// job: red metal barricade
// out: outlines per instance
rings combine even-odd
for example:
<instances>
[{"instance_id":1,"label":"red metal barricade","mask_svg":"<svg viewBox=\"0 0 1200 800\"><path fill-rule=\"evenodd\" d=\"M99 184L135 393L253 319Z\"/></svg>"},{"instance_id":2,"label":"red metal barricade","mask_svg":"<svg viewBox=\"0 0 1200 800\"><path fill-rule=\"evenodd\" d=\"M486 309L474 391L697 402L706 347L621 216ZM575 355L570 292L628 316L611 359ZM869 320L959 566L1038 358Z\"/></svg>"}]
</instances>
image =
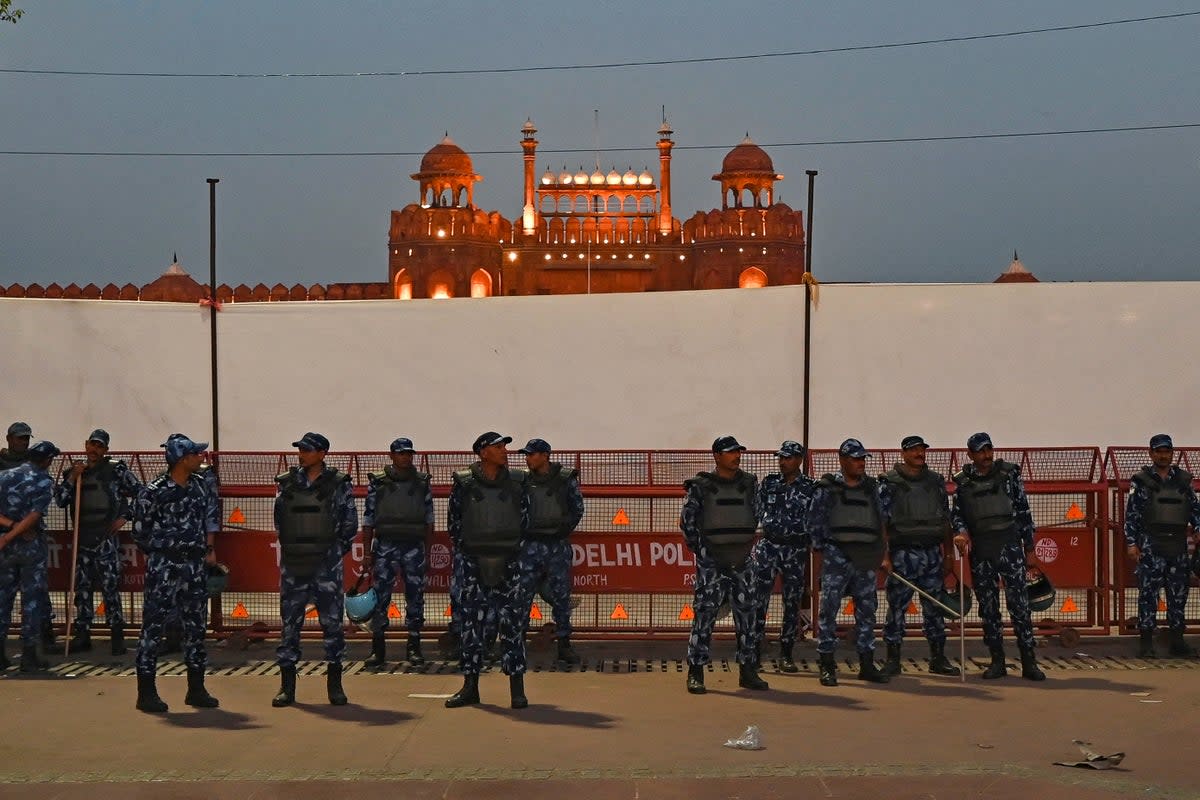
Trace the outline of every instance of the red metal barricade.
<instances>
[{"instance_id":1,"label":"red metal barricade","mask_svg":"<svg viewBox=\"0 0 1200 800\"><path fill-rule=\"evenodd\" d=\"M694 562L677 529L685 479L712 467L711 454L705 451L556 451L553 458L579 470L588 513L573 537L574 626L583 633L606 636L685 635L690 627ZM1021 465L1037 529L1036 555L1058 591L1055 607L1034 619L1052 628L1069 627L1084 633L1106 633L1112 621L1111 604L1120 595L1110 591L1112 531L1109 515L1109 494L1098 447L999 449L996 456ZM218 634L259 622L259 628L278 629L278 548L272 525L274 477L296 461L292 452L225 452L212 456L221 478L223 532L217 537L217 558L231 566L228 589L212 602L211 621ZM418 453L415 466L431 474L435 496L435 536L430 548L430 568L425 615L428 628L442 629L449 620L450 545L445 533L446 502L453 471L474 460L468 452ZM70 523L62 509L52 509L46 520L51 536L50 581L59 623L63 618L69 567ZM131 623L140 621L144 557L122 533L123 590ZM327 463L351 474L360 508L369 474L390 462L387 452L331 454ZM165 470L162 452L111 454L126 461L144 481ZM968 460L963 450L929 450L928 465L949 477ZM760 476L777 469L777 460L770 450L745 453L741 467ZM822 450L809 454L808 472L816 476L838 469L836 451ZM883 472L899 459L898 450L875 450L870 470ZM539 597L531 614L533 628L551 621L550 607ZM358 542L345 561L348 582L357 573L363 554ZM768 625L777 628L782 613L777 592L769 604ZM391 616L403 616L403 592L395 592ZM717 633L733 631L731 618L718 620ZM513 466L523 466L523 457L515 453L509 458ZM967 617L968 630L978 628L978 617ZM816 575L812 575L809 595L816 598ZM843 612L838 624L851 624L852 616ZM919 627L919 614L911 614L908 623ZM305 628L316 629L315 610ZM57 477L63 461L51 466Z\"/></svg>"}]
</instances>

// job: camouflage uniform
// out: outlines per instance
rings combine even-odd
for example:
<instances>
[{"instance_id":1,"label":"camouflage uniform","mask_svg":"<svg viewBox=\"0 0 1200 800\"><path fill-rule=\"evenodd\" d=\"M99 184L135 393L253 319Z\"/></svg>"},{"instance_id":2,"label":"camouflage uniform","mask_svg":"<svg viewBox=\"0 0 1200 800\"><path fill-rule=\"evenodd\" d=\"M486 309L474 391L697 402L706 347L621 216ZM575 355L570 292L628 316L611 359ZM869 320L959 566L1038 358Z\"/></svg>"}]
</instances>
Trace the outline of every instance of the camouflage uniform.
<instances>
[{"instance_id":1,"label":"camouflage uniform","mask_svg":"<svg viewBox=\"0 0 1200 800\"><path fill-rule=\"evenodd\" d=\"M373 580L377 601L372 627L375 631L386 630L390 625L388 611L397 574L403 578L406 609L405 619L407 630L411 633L419 632L425 623L424 598L428 560L424 533L418 538L410 540L383 541L377 531L372 541L373 567ZM374 528L380 478L371 475L362 520L362 528ZM431 528L434 523L434 511L432 490L427 480L422 488L416 488L424 493L425 524ZM400 476L393 467L388 466L384 472L409 480L411 476Z\"/></svg>"},{"instance_id":2,"label":"camouflage uniform","mask_svg":"<svg viewBox=\"0 0 1200 800\"><path fill-rule=\"evenodd\" d=\"M523 545L520 557L523 563L529 564L537 574L536 592L551 606L555 627L555 635L560 640L569 639L572 633L571 616L571 570L573 553L569 538L570 533L578 526L585 512L584 501L577 475L573 473L566 480L565 492L566 508L568 519L565 530L543 535L534 531ZM531 474L528 488L531 494L541 489L537 484L538 476ZM524 621L527 628L530 608L526 608ZM551 463L551 469L556 470L562 465Z\"/></svg>"},{"instance_id":3,"label":"camouflage uniform","mask_svg":"<svg viewBox=\"0 0 1200 800\"><path fill-rule=\"evenodd\" d=\"M217 499L202 477L192 473L183 485L177 484L168 473L159 476L140 489L133 505L133 539L147 555L142 626L136 659L136 668L138 676L153 676L156 670L157 656L165 625L178 609L183 629L184 661L189 668L202 671L207 662L204 640L207 593L207 573L205 562L208 535L219 530Z\"/></svg>"},{"instance_id":4,"label":"camouflage uniform","mask_svg":"<svg viewBox=\"0 0 1200 800\"><path fill-rule=\"evenodd\" d=\"M874 651L877 604L877 572L882 554L882 543L879 547L880 558L852 559L848 547L831 540L830 514L835 498L830 484L844 485L843 474L839 472L824 477L814 491L809 508L808 527L814 548L822 554L818 624L817 653L832 654L836 651L836 619L841 607L842 599L848 594L854 602L855 632L855 646L859 656L868 656ZM861 481L870 488L871 479L864 477Z\"/></svg>"},{"instance_id":5,"label":"camouflage uniform","mask_svg":"<svg viewBox=\"0 0 1200 800\"><path fill-rule=\"evenodd\" d=\"M89 630L94 617L93 600L93 581L99 582L109 627L124 626L125 620L119 591L121 578L121 562L117 533L100 536L88 545L81 539L76 557L74 632L78 634ZM111 467L111 479L103 487L109 496L109 506L113 511L113 519L129 519L131 515L130 500L136 497L142 486L141 482L122 460L108 460ZM75 485L69 476L69 467L64 470L54 490L54 501L59 507L69 509L68 513L73 515ZM85 480L96 473L96 468L86 468L84 474Z\"/></svg>"},{"instance_id":6,"label":"camouflage uniform","mask_svg":"<svg viewBox=\"0 0 1200 800\"><path fill-rule=\"evenodd\" d=\"M758 511L763 534L752 550L753 580L758 607L754 631L754 649L758 652L764 637L767 611L776 575L781 575L783 614L780 643L785 650L793 647L798 635L801 604L807 581L810 539L806 527L808 508L816 483L802 472L789 484L780 473L771 473L764 477L758 492Z\"/></svg>"},{"instance_id":7,"label":"camouflage uniform","mask_svg":"<svg viewBox=\"0 0 1200 800\"><path fill-rule=\"evenodd\" d=\"M889 481L881 478L878 493L882 513L890 531L889 544L893 571L919 587L927 593L935 596L945 588L943 542L905 542L891 526L894 504L894 490ZM886 585L888 611L883 630L884 641L890 645L900 645L905 634L905 618L914 594L913 589L897 580L889 580ZM933 645L944 645L946 639L945 619L940 608L924 597L920 597L924 636ZM942 524L947 526L949 504L943 476L926 468L928 474L936 485L937 502L942 513ZM896 465L897 472L904 469L901 465ZM946 535L944 530L940 538L945 541Z\"/></svg>"},{"instance_id":8,"label":"camouflage uniform","mask_svg":"<svg viewBox=\"0 0 1200 800\"><path fill-rule=\"evenodd\" d=\"M500 472L495 482L506 481L510 475L523 486L520 501L521 541L517 549L505 561L502 578L494 585L488 585L481 579L480 560L464 551L463 518L468 491L456 477L448 500L448 532L454 547L454 556L461 581L458 588L461 613L461 669L465 675L478 675L482 669L486 630L489 620L497 620L502 646L501 667L504 673L511 676L523 675L526 670L524 633L529 611L536 586L534 565L525 560L529 521L529 503L524 470L504 470ZM471 469L473 480L483 479L477 462Z\"/></svg>"},{"instance_id":9,"label":"camouflage uniform","mask_svg":"<svg viewBox=\"0 0 1200 800\"><path fill-rule=\"evenodd\" d=\"M1150 486L1169 486L1178 483L1185 502L1189 505L1190 524L1194 530L1200 530L1200 502L1191 486L1190 476L1177 466L1172 465L1165 480L1159 478L1152 467L1146 467L1139 474L1139 479L1131 482L1126 508L1124 532L1126 547L1139 547L1141 555L1136 571L1138 582L1138 628L1143 633L1152 633L1156 629L1159 591L1165 589L1168 629L1181 632L1185 625L1185 606L1188 597L1191 565L1185 540L1181 537L1173 542L1161 539L1156 542L1144 523L1151 496Z\"/></svg>"},{"instance_id":10,"label":"camouflage uniform","mask_svg":"<svg viewBox=\"0 0 1200 800\"><path fill-rule=\"evenodd\" d=\"M737 567L721 565L703 531L702 507L704 490L698 479L686 481L686 498L681 512L680 527L686 544L695 556L695 580L693 604L694 618L688 642L687 661L691 667L703 666L711 661L711 638L719 610L726 596L730 601L736 635L736 662L752 666L755 662L754 641L758 599L754 583L754 567L752 558L748 557ZM749 479L748 499L753 514L757 518L757 477L739 470L737 480L743 476Z\"/></svg>"},{"instance_id":11,"label":"camouflage uniform","mask_svg":"<svg viewBox=\"0 0 1200 800\"><path fill-rule=\"evenodd\" d=\"M999 582L1003 578L1008 612L1021 652L1032 654L1035 644L1027 591L1026 553L1033 545L1034 526L1031 511L1020 474L1019 466L1005 463L997 459L989 472L1006 467L1008 472L1000 491L1011 501L1013 530L1012 538L1001 546L998 552L990 553L980 547L976 531L969 531L972 538L970 555L972 582L984 631L984 641L993 653L1002 652L1003 626L999 606ZM951 516L951 529L961 534L968 533L969 527L962 496L964 485L981 477L972 463L953 477L957 486Z\"/></svg>"},{"instance_id":12,"label":"camouflage uniform","mask_svg":"<svg viewBox=\"0 0 1200 800\"><path fill-rule=\"evenodd\" d=\"M308 603L315 603L323 635L324 658L330 664L341 665L346 650L343 626L344 604L344 577L343 560L358 533L358 515L349 481L337 479L342 474L329 467L324 467L317 480L325 479L334 481L331 506L336 538L312 574L299 574L281 562L280 601L282 624L281 640L277 652L277 664L293 668L301 656L300 635ZM280 531L285 492L291 487L305 489L313 485L304 469L294 468L277 479L279 483L274 510L276 531Z\"/></svg>"},{"instance_id":13,"label":"camouflage uniform","mask_svg":"<svg viewBox=\"0 0 1200 800\"><path fill-rule=\"evenodd\" d=\"M49 612L47 572L48 552L47 541L39 525L29 531L29 535L16 538L0 551L0 629L6 637L11 622L12 610L17 590L22 592L22 616L21 635L26 654L35 654ZM52 498L53 480L45 470L24 462L19 466L0 472L0 514L12 520L14 525L31 513L45 514ZM11 528L3 528L0 532L7 532Z\"/></svg>"}]
</instances>

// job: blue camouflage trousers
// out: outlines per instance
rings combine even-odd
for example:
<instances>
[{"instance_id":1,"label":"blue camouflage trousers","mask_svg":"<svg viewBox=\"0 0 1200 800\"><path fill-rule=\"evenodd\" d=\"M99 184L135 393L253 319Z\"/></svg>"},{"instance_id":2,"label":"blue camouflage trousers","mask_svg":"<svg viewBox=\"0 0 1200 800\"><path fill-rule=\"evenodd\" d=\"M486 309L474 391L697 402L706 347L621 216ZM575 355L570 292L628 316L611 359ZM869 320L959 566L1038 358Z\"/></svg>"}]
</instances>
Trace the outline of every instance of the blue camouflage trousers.
<instances>
[{"instance_id":1,"label":"blue camouflage trousers","mask_svg":"<svg viewBox=\"0 0 1200 800\"><path fill-rule=\"evenodd\" d=\"M754 640L755 622L758 606L758 597L754 589L752 559L748 558L738 571L722 571L714 561L696 554L693 607L694 617L688 642L687 659L689 666L703 666L711 661L711 638L720 607L727 596L730 603L736 637L736 659L739 664L754 663Z\"/></svg>"},{"instance_id":2,"label":"blue camouflage trousers","mask_svg":"<svg viewBox=\"0 0 1200 800\"><path fill-rule=\"evenodd\" d=\"M556 629L554 634L559 638L567 638L572 634L571 615L571 582L572 548L567 538L540 538L531 541L527 549L528 556L540 573L537 583L537 592L551 607ZM526 613L526 626L529 621Z\"/></svg>"},{"instance_id":3,"label":"blue camouflage trousers","mask_svg":"<svg viewBox=\"0 0 1200 800\"><path fill-rule=\"evenodd\" d=\"M80 547L76 557L75 595L74 599L75 613L73 628L75 634L89 630L94 618L93 593L95 583L99 583L109 626L124 625L125 621L119 591L121 573L120 550L115 536L106 536L94 547Z\"/></svg>"},{"instance_id":4,"label":"blue camouflage trousers","mask_svg":"<svg viewBox=\"0 0 1200 800\"><path fill-rule=\"evenodd\" d=\"M996 561L977 558L973 550L970 557L973 586L978 604L978 610L983 626L985 644L993 651L1001 649L1003 642L1003 626L999 608L999 581L1003 578L1008 612L1021 651L1033 653L1034 647L1034 636L1028 599L1026 558L1023 546L1019 540L1004 545Z\"/></svg>"},{"instance_id":5,"label":"blue camouflage trousers","mask_svg":"<svg viewBox=\"0 0 1200 800\"><path fill-rule=\"evenodd\" d=\"M344 603L344 577L341 556L331 563L325 563L313 576L303 577L291 574L286 566L281 566L280 599L282 626L280 644L277 650L277 663L281 666L294 666L301 657L300 639L301 630L309 602L315 604L323 634L324 660L331 664L341 664L346 651L343 625Z\"/></svg>"},{"instance_id":6,"label":"blue camouflage trousers","mask_svg":"<svg viewBox=\"0 0 1200 800\"><path fill-rule=\"evenodd\" d=\"M926 546L894 546L890 552L894 571L926 592L935 595L944 589L943 562L943 553L940 545ZM905 634L905 617L915 591L898 580L888 580L886 586L888 610L883 630L883 639L890 644L900 644ZM923 634L930 643L944 643L946 639L945 620L939 607L922 596L920 602L923 618Z\"/></svg>"},{"instance_id":7,"label":"blue camouflage trousers","mask_svg":"<svg viewBox=\"0 0 1200 800\"><path fill-rule=\"evenodd\" d=\"M776 575L781 575L783 612L780 644L784 647L792 647L797 639L800 621L800 611L807 578L810 556L807 540L802 543L778 543L762 537L755 543L751 558L753 575L752 579L757 603L753 647L756 651L763 641L768 607Z\"/></svg>"},{"instance_id":8,"label":"blue camouflage trousers","mask_svg":"<svg viewBox=\"0 0 1200 800\"><path fill-rule=\"evenodd\" d=\"M48 549L45 537L37 535L30 539L20 537L10 542L0 553L0 624L5 636L11 623L12 613L16 592L20 589L22 597L22 613L21 636L24 647L31 652L41 639L42 628L49 615L47 571Z\"/></svg>"},{"instance_id":9,"label":"blue camouflage trousers","mask_svg":"<svg viewBox=\"0 0 1200 800\"><path fill-rule=\"evenodd\" d=\"M841 608L842 598L848 595L853 599L855 623L855 646L859 654L872 654L875 646L874 628L877 610L877 570L863 570L856 567L836 544L828 541L822 549L817 649L820 654L832 654L836 649L836 619Z\"/></svg>"},{"instance_id":10,"label":"blue camouflage trousers","mask_svg":"<svg viewBox=\"0 0 1200 800\"><path fill-rule=\"evenodd\" d=\"M462 646L461 667L464 674L478 674L482 669L485 641L490 624L494 626L498 622L499 637L502 645L501 669L507 675L521 675L527 670L524 636L533 595L536 590L535 576L529 554L523 544L522 549L507 561L504 580L499 586L489 587L482 584L477 560L456 550L453 558L461 560L460 568L462 577L460 592L462 615L461 642Z\"/></svg>"},{"instance_id":11,"label":"blue camouflage trousers","mask_svg":"<svg viewBox=\"0 0 1200 800\"><path fill-rule=\"evenodd\" d=\"M1172 558L1144 551L1136 570L1138 581L1138 625L1141 632L1151 632L1156 629L1159 591L1165 590L1167 610L1167 624L1169 629L1182 629L1185 624L1184 611L1189 591L1190 569L1190 559L1186 553Z\"/></svg>"},{"instance_id":12,"label":"blue camouflage trousers","mask_svg":"<svg viewBox=\"0 0 1200 800\"><path fill-rule=\"evenodd\" d=\"M203 668L207 662L204 640L206 627L204 617L207 600L207 571L202 557L186 561L174 561L162 553L151 553L147 560L143 597L143 619L136 657L136 671L138 675L155 675L158 650L161 643L165 624L178 614L182 624L182 639L185 664L191 668Z\"/></svg>"},{"instance_id":13,"label":"blue camouflage trousers","mask_svg":"<svg viewBox=\"0 0 1200 800\"><path fill-rule=\"evenodd\" d=\"M375 540L374 547L373 582L377 598L377 602L373 622L373 631L386 630L390 625L388 614L395 582L398 574L402 577L404 584L406 629L410 632L419 632L425 623L424 600L428 560L424 540L389 543Z\"/></svg>"}]
</instances>

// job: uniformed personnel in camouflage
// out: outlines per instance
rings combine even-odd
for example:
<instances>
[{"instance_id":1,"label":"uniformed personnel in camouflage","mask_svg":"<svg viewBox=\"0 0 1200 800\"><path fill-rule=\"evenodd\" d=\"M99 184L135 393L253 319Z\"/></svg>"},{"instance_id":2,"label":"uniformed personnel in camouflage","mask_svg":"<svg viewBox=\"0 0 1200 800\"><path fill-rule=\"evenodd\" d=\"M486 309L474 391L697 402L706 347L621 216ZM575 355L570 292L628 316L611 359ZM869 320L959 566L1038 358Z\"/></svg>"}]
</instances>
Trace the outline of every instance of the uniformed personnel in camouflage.
<instances>
[{"instance_id":1,"label":"uniformed personnel in camouflage","mask_svg":"<svg viewBox=\"0 0 1200 800\"><path fill-rule=\"evenodd\" d=\"M761 650L768 607L776 575L782 578L782 625L780 635L780 670L787 673L799 672L793 657L793 651L800 627L800 610L806 587L810 557L810 539L806 526L808 508L816 483L801 471L806 451L805 446L791 439L783 442L776 454L779 460L780 472L767 474L759 486L757 504L762 535L755 544L751 557L757 606L754 633L754 651L757 661Z\"/></svg>"},{"instance_id":2,"label":"uniformed personnel in camouflage","mask_svg":"<svg viewBox=\"0 0 1200 800\"><path fill-rule=\"evenodd\" d=\"M424 611L429 541L433 534L434 520L433 498L429 475L416 469L413 464L415 452L411 438L398 437L389 446L391 462L382 473L370 473L362 521L364 553L363 570L372 574L377 604L372 621L372 654L363 664L369 669L381 669L387 666L385 633L390 624L388 616L395 581L399 573L404 583L406 628L408 632L406 658L413 667L425 663L421 647L421 631L425 621Z\"/></svg>"},{"instance_id":3,"label":"uniformed personnel in camouflage","mask_svg":"<svg viewBox=\"0 0 1200 800\"><path fill-rule=\"evenodd\" d=\"M866 474L867 451L859 440L851 438L843 441L839 447L840 472L825 474L818 483L810 504L808 527L815 548L822 555L817 646L820 684L836 687L836 620L843 599L848 593L854 604L855 642L860 668L859 679L877 683L888 682L888 677L877 669L874 659L878 569L889 567L884 535L882 511L879 506L876 480Z\"/></svg>"},{"instance_id":4,"label":"uniformed personnel in camouflage","mask_svg":"<svg viewBox=\"0 0 1200 800\"><path fill-rule=\"evenodd\" d=\"M687 651L688 670L686 688L692 694L705 694L704 668L711 661L710 642L719 609L725 597L729 597L736 635L736 659L739 665L739 687L764 691L770 687L759 675L754 650L754 636L758 599L754 584L754 567L751 556L757 527L757 477L740 469L741 456L746 449L732 436L722 436L713 441L712 448L714 470L701 472L684 483L686 495L679 523L686 544L695 556L694 616Z\"/></svg>"},{"instance_id":5,"label":"uniformed personnel in camouflage","mask_svg":"<svg viewBox=\"0 0 1200 800\"><path fill-rule=\"evenodd\" d=\"M1139 657L1156 658L1153 641L1160 589L1166 592L1167 622L1170 633L1169 654L1178 657L1191 657L1196 653L1184 640L1185 619L1184 613L1189 591L1191 564L1188 540L1195 549L1200 528L1200 503L1192 486L1193 476L1175 464L1173 442L1168 434L1157 434L1150 439L1149 452L1152 464L1143 467L1132 476L1126 507L1124 534L1128 555L1137 563L1138 597Z\"/></svg>"},{"instance_id":6,"label":"uniformed personnel in camouflage","mask_svg":"<svg viewBox=\"0 0 1200 800\"><path fill-rule=\"evenodd\" d=\"M970 463L952 478L956 486L951 518L955 547L970 558L973 586L984 631L984 640L991 654L991 663L982 675L986 679L997 679L1007 674L1003 643L1003 627L999 607L999 581L1004 580L1006 603L1020 651L1023 677L1035 682L1046 679L1036 661L1034 635L1028 596L1027 568L1034 564L1033 548L1034 524L1018 465L995 459L992 441L988 433L980 432L968 437L967 446Z\"/></svg>"},{"instance_id":7,"label":"uniformed personnel in camouflage","mask_svg":"<svg viewBox=\"0 0 1200 800\"><path fill-rule=\"evenodd\" d=\"M70 644L71 654L91 651L91 626L94 618L93 597L94 582L99 584L110 632L111 654L117 656L125 654L125 619L120 596L121 564L119 532L131 515L130 502L140 491L142 483L124 461L108 458L110 435L104 429L95 429L84 443L85 460L64 468L54 493L55 502L60 507L68 509L69 518L73 523L76 483L82 479L80 523L76 561L73 634Z\"/></svg>"},{"instance_id":8,"label":"uniformed personnel in camouflage","mask_svg":"<svg viewBox=\"0 0 1200 800\"><path fill-rule=\"evenodd\" d=\"M581 660L571 643L571 579L572 549L569 538L586 513L577 470L550 461L551 445L543 439L533 438L519 452L525 455L528 472L528 491L530 502L530 529L520 557L541 575L537 582L538 592L550 604L555 625L558 662L568 665L579 664ZM528 612L524 620L528 625Z\"/></svg>"},{"instance_id":9,"label":"uniformed personnel in camouflage","mask_svg":"<svg viewBox=\"0 0 1200 800\"><path fill-rule=\"evenodd\" d=\"M280 546L280 599L282 630L277 654L282 686L271 702L275 708L294 704L296 687L296 665L300 657L300 633L309 603L315 604L323 634L324 657L327 664L327 695L331 705L345 705L348 701L342 686L343 661L345 653L344 627L344 556L349 552L358 533L358 513L353 499L350 476L324 464L331 443L321 433L309 432L291 445L297 448L299 465L276 477L277 493L274 508L274 519Z\"/></svg>"},{"instance_id":10,"label":"uniformed personnel in camouflage","mask_svg":"<svg viewBox=\"0 0 1200 800\"><path fill-rule=\"evenodd\" d=\"M15 594L20 589L22 596L22 617L21 634L23 645L20 666L21 672L34 672L49 666L39 653L43 627L49 613L47 570L48 550L46 537L42 530L42 521L52 497L53 481L47 471L52 459L59 454L58 448L50 441L41 441L26 450L27 463L0 472L0 627L0 670L10 667L3 641L10 627Z\"/></svg>"},{"instance_id":11,"label":"uniformed personnel in camouflage","mask_svg":"<svg viewBox=\"0 0 1200 800\"><path fill-rule=\"evenodd\" d=\"M169 709L156 690L157 657L167 621L177 613L181 621L188 688L184 703L206 709L218 706L218 700L207 692L203 682L207 660L205 644L208 565L215 563L213 540L217 531L216 498L198 472L207 443L197 443L184 435L167 441L164 446L168 470L141 488L133 505L133 538L147 557L144 590L143 619L135 665L138 679L137 709L149 713L163 713Z\"/></svg>"}]
</instances>

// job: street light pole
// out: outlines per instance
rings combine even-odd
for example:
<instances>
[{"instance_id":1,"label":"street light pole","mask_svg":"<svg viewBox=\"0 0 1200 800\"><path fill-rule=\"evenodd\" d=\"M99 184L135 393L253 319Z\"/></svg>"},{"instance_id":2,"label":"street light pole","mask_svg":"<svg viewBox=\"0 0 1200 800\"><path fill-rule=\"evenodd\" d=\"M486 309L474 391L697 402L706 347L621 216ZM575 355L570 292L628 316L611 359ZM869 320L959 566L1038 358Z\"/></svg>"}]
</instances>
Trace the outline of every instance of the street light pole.
<instances>
[{"instance_id":1,"label":"street light pole","mask_svg":"<svg viewBox=\"0 0 1200 800\"><path fill-rule=\"evenodd\" d=\"M804 345L803 368L803 410L802 431L803 443L806 449L809 447L810 418L810 406L811 328L812 294L811 274L812 268L812 244L814 189L815 178L819 172L815 170L805 170L808 178L807 211L805 245L805 269Z\"/></svg>"},{"instance_id":2,"label":"street light pole","mask_svg":"<svg viewBox=\"0 0 1200 800\"><path fill-rule=\"evenodd\" d=\"M219 432L219 408L217 346L217 308L216 249L216 184L220 182L218 178L207 178L209 188L210 246L210 337L211 379L212 447L213 451L220 453Z\"/></svg>"}]
</instances>

